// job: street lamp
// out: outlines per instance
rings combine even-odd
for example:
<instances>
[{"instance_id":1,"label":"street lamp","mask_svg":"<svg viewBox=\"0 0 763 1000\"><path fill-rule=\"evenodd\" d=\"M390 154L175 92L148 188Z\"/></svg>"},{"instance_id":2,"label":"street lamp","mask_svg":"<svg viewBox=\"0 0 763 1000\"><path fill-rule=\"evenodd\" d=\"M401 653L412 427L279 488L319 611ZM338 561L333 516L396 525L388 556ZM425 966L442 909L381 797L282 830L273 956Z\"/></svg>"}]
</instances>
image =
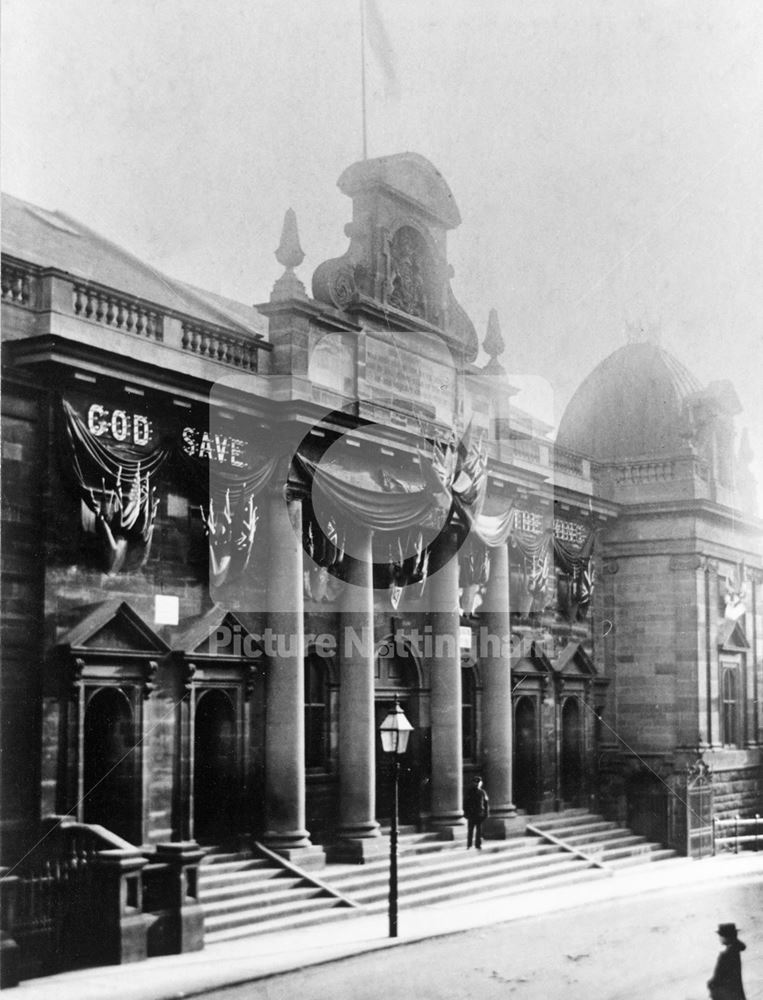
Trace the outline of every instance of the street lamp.
<instances>
[{"instance_id":1,"label":"street lamp","mask_svg":"<svg viewBox=\"0 0 763 1000\"><path fill-rule=\"evenodd\" d=\"M400 757L406 750L410 733L413 729L396 698L393 710L386 716L380 727L380 732L383 751L393 756L393 789L390 840L389 920L389 937L397 937L397 906L398 900L397 867L398 817L398 793Z\"/></svg>"}]
</instances>

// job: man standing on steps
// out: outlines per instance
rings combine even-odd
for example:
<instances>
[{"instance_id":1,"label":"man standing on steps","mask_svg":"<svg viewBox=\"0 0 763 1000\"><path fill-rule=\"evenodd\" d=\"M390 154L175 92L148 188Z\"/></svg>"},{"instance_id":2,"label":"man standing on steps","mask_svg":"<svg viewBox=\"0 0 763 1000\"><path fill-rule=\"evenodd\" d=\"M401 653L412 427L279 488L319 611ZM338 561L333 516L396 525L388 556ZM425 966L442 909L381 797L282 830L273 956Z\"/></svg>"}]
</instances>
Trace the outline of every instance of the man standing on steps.
<instances>
[{"instance_id":1,"label":"man standing on steps","mask_svg":"<svg viewBox=\"0 0 763 1000\"><path fill-rule=\"evenodd\" d=\"M464 805L464 814L468 822L467 849L471 847L473 838L476 849L480 850L482 845L481 825L489 814L489 798L482 784L481 776L475 776L471 787L466 794Z\"/></svg>"}]
</instances>

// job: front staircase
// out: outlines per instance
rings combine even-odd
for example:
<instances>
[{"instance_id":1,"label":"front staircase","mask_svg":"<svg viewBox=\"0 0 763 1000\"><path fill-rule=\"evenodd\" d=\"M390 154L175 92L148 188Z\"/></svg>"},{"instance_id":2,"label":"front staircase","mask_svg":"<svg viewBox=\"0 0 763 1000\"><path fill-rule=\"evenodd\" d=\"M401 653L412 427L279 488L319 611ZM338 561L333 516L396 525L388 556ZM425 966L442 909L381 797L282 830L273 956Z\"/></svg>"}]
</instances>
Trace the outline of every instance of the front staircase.
<instances>
[{"instance_id":1,"label":"front staircase","mask_svg":"<svg viewBox=\"0 0 763 1000\"><path fill-rule=\"evenodd\" d=\"M502 841L483 841L482 851L466 850L464 841L443 841L434 833L423 833L406 826L399 831L398 894L406 908L437 904L456 899L480 899L610 877L620 868L674 858L676 853L584 810L572 810L527 817L527 834ZM378 913L387 908L389 869L388 843L385 835L380 855L362 865L329 864L317 876L297 869L264 852L211 853L200 866L200 901L205 914L205 942L212 943L257 933L313 925L346 916Z\"/></svg>"}]
</instances>

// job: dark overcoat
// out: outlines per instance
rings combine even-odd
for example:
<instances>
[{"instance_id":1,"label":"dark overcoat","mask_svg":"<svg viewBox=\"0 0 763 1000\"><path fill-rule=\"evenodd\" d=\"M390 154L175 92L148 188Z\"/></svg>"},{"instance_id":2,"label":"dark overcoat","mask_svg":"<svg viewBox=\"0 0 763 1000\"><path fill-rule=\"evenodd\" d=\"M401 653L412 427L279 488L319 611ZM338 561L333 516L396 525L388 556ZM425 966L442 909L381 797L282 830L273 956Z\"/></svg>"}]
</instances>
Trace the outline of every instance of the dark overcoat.
<instances>
[{"instance_id":1,"label":"dark overcoat","mask_svg":"<svg viewBox=\"0 0 763 1000\"><path fill-rule=\"evenodd\" d=\"M740 954L746 947L741 941L731 941L719 955L713 975L708 984L711 1000L746 1000L742 983Z\"/></svg>"}]
</instances>

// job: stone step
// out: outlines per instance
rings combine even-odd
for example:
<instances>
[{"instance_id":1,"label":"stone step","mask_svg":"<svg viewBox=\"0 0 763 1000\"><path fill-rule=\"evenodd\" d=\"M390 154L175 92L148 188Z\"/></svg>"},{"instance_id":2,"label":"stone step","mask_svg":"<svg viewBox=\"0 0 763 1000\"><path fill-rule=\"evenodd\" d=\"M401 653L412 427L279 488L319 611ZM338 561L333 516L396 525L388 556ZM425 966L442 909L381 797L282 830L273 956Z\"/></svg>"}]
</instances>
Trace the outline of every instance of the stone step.
<instances>
[{"instance_id":1,"label":"stone step","mask_svg":"<svg viewBox=\"0 0 763 1000\"><path fill-rule=\"evenodd\" d=\"M599 868L586 867L582 862L581 865L569 871L557 871L547 874L541 878L528 880L534 887L548 889L598 880L611 877L611 873ZM470 901L476 901L520 893L526 891L529 884L525 881L519 881L512 885L505 885L479 892L470 897ZM536 884L542 882L541 886Z\"/></svg>"},{"instance_id":2,"label":"stone step","mask_svg":"<svg viewBox=\"0 0 763 1000\"><path fill-rule=\"evenodd\" d=\"M674 850L667 848L663 848L658 845L650 845L651 850L641 853L634 853L621 856L608 857L605 862L612 868L620 869L653 862L674 860L682 862L690 859L682 858Z\"/></svg>"},{"instance_id":3,"label":"stone step","mask_svg":"<svg viewBox=\"0 0 763 1000\"><path fill-rule=\"evenodd\" d=\"M240 871L228 872L218 874L210 872L205 872L201 875L200 884L213 889L251 885L260 885L265 892L272 883L278 883L288 879L299 881L299 878L283 870L274 868L266 869L245 869Z\"/></svg>"},{"instance_id":4,"label":"stone step","mask_svg":"<svg viewBox=\"0 0 763 1000\"><path fill-rule=\"evenodd\" d=\"M199 899L207 913L208 911L250 906L255 901L260 900L263 906L270 906L282 900L307 898L321 891L317 887L301 885L299 879L272 880L268 885L264 886L258 883L210 890L206 885Z\"/></svg>"},{"instance_id":5,"label":"stone step","mask_svg":"<svg viewBox=\"0 0 763 1000\"><path fill-rule=\"evenodd\" d=\"M272 906L265 906L258 900L247 908L227 910L219 913L205 913L205 927L212 932L245 925L251 926L283 917L309 913L314 915L338 904L332 897L321 896L286 901Z\"/></svg>"},{"instance_id":6,"label":"stone step","mask_svg":"<svg viewBox=\"0 0 763 1000\"><path fill-rule=\"evenodd\" d=\"M592 818L601 819L603 818L597 814L593 814L585 808L572 808L553 812L549 812L538 814L530 814L524 817L528 823L535 825L542 823L567 822L574 822L578 819L588 819Z\"/></svg>"},{"instance_id":7,"label":"stone step","mask_svg":"<svg viewBox=\"0 0 763 1000\"><path fill-rule=\"evenodd\" d=\"M237 860L213 860L209 858L203 860L200 866L200 873L220 874L245 870L264 870L270 868L272 863L267 860L256 858L250 854L248 857Z\"/></svg>"},{"instance_id":8,"label":"stone step","mask_svg":"<svg viewBox=\"0 0 763 1000\"><path fill-rule=\"evenodd\" d=\"M561 849L555 845L547 843L536 837L530 837L504 842L486 842L481 852L466 850L463 843L448 844L442 852L424 857L418 856L399 856L398 861L398 870L401 876L410 871L446 870L476 863L487 865L510 863L517 864L529 859L550 854L561 853ZM389 857L385 856L363 865L331 865L326 870L326 880L333 886L351 896L355 885L361 886L374 879L386 878L389 867Z\"/></svg>"},{"instance_id":9,"label":"stone step","mask_svg":"<svg viewBox=\"0 0 763 1000\"><path fill-rule=\"evenodd\" d=\"M254 933L264 934L301 927L307 927L330 921L334 921L357 915L367 911L337 904L320 911L313 911L302 913L297 913L279 917L271 917L258 923L255 928L249 924L244 924L205 932L205 944L211 944L250 936Z\"/></svg>"},{"instance_id":10,"label":"stone step","mask_svg":"<svg viewBox=\"0 0 763 1000\"><path fill-rule=\"evenodd\" d=\"M548 832L552 832L554 836L561 837L563 832L567 832L572 836L584 836L589 834L593 836L599 833L605 833L620 829L615 822L602 821L593 821L585 823L570 824L562 826L547 827L542 823L533 824L537 829L548 830Z\"/></svg>"},{"instance_id":11,"label":"stone step","mask_svg":"<svg viewBox=\"0 0 763 1000\"><path fill-rule=\"evenodd\" d=\"M571 862L579 866L587 863L556 848L537 855L515 858L510 855L504 859L486 857L476 852L452 863L428 866L398 871L398 885L400 894L405 895L440 886L460 885L465 892L477 879L481 882L486 879L501 877L520 877ZM388 882L388 871L378 871L369 878L331 880L330 885L360 903L384 896Z\"/></svg>"},{"instance_id":12,"label":"stone step","mask_svg":"<svg viewBox=\"0 0 763 1000\"><path fill-rule=\"evenodd\" d=\"M552 866L546 865L533 869L523 869L510 873L497 873L466 885L462 880L444 883L437 881L430 885L399 886L399 898L405 906L425 906L457 898L466 900L487 895L498 895L515 891L525 891L529 884L549 883L560 877L582 879L598 876L587 867L585 862L567 855ZM386 907L386 895L382 894L363 902L365 912L378 912ZM593 870L605 875L601 870Z\"/></svg>"},{"instance_id":13,"label":"stone step","mask_svg":"<svg viewBox=\"0 0 763 1000\"><path fill-rule=\"evenodd\" d=\"M565 843L585 851L589 849L598 851L605 850L610 846L621 846L643 844L648 843L643 836L633 834L627 830L616 830L604 831L591 835L580 835L564 836L555 832L554 836Z\"/></svg>"},{"instance_id":14,"label":"stone step","mask_svg":"<svg viewBox=\"0 0 763 1000\"><path fill-rule=\"evenodd\" d=\"M579 827L607 822L602 816L584 811L565 812L541 814L527 817L527 824L553 832L558 829Z\"/></svg>"}]
</instances>

